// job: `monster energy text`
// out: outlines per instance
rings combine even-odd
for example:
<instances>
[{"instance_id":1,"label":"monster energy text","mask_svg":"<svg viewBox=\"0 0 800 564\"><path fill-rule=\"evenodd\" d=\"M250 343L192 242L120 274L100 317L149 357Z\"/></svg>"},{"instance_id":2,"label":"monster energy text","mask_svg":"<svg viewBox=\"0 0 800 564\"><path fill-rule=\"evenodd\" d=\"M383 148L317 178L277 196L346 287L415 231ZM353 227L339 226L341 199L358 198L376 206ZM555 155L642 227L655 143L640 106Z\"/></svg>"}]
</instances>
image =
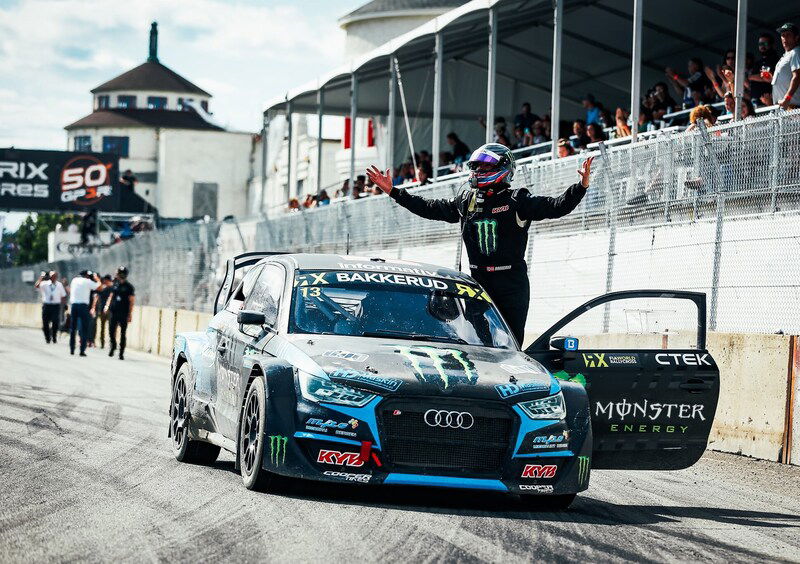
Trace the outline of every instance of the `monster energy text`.
<instances>
[{"instance_id":1,"label":"monster energy text","mask_svg":"<svg viewBox=\"0 0 800 564\"><path fill-rule=\"evenodd\" d=\"M477 232L478 242L480 252L486 255L494 252L497 247L497 221L493 219L483 219L475 222Z\"/></svg>"},{"instance_id":2,"label":"monster energy text","mask_svg":"<svg viewBox=\"0 0 800 564\"><path fill-rule=\"evenodd\" d=\"M284 436L273 435L268 437L270 446L270 461L276 465L285 463L286 449L288 438Z\"/></svg>"}]
</instances>

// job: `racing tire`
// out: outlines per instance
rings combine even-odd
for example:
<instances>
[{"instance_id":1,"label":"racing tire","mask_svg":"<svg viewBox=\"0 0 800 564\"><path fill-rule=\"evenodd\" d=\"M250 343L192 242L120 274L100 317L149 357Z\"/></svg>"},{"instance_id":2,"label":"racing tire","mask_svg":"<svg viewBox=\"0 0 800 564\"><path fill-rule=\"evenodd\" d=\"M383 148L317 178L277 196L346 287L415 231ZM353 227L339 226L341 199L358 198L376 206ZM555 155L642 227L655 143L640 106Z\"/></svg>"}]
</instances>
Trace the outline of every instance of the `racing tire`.
<instances>
[{"instance_id":1,"label":"racing tire","mask_svg":"<svg viewBox=\"0 0 800 564\"><path fill-rule=\"evenodd\" d=\"M244 485L247 489L259 491L268 491L274 480L274 475L262 468L266 417L266 399L265 382L263 376L257 376L252 381L246 394L239 429L238 451L240 471Z\"/></svg>"},{"instance_id":2,"label":"racing tire","mask_svg":"<svg viewBox=\"0 0 800 564\"><path fill-rule=\"evenodd\" d=\"M220 447L206 442L189 439L191 422L188 416L188 385L189 369L188 364L184 363L179 370L173 386L170 410L170 428L173 454L178 461L186 463L206 465L213 464L218 458L220 451Z\"/></svg>"},{"instance_id":3,"label":"racing tire","mask_svg":"<svg viewBox=\"0 0 800 564\"><path fill-rule=\"evenodd\" d=\"M575 493L571 494L549 495L544 496L522 495L523 501L533 508L544 511L563 511L567 510L578 494Z\"/></svg>"}]
</instances>

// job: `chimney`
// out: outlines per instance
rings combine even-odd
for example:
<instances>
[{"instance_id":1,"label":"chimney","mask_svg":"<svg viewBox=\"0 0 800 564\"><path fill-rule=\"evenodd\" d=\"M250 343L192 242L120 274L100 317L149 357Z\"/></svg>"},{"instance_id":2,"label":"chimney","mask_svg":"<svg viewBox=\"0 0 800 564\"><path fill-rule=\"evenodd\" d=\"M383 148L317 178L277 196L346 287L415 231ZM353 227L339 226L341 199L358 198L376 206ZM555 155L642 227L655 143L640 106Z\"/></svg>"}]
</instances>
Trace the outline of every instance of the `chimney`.
<instances>
[{"instance_id":1,"label":"chimney","mask_svg":"<svg viewBox=\"0 0 800 564\"><path fill-rule=\"evenodd\" d=\"M149 48L149 53L148 62L158 62L157 52L158 46L157 47L158 37L157 22L152 22L150 31Z\"/></svg>"}]
</instances>

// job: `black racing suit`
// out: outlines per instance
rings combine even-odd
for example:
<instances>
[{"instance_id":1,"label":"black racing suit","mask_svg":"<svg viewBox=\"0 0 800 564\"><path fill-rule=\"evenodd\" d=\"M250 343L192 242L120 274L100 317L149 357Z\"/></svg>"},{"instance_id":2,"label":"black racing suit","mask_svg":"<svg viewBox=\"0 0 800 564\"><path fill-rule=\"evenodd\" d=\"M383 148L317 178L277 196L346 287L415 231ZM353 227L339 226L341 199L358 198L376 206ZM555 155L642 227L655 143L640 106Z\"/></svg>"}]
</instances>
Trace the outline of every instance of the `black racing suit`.
<instances>
[{"instance_id":1,"label":"black racing suit","mask_svg":"<svg viewBox=\"0 0 800 564\"><path fill-rule=\"evenodd\" d=\"M530 222L561 217L571 212L580 202L587 190L579 183L571 185L560 197L533 196L526 188L511 190L504 184L499 190L483 192L483 200L469 210L474 191L467 188L451 199L427 199L395 187L390 194L399 204L418 216L429 219L461 224L472 276L484 287L510 327L517 341L522 344L530 297L530 289L525 258Z\"/></svg>"}]
</instances>

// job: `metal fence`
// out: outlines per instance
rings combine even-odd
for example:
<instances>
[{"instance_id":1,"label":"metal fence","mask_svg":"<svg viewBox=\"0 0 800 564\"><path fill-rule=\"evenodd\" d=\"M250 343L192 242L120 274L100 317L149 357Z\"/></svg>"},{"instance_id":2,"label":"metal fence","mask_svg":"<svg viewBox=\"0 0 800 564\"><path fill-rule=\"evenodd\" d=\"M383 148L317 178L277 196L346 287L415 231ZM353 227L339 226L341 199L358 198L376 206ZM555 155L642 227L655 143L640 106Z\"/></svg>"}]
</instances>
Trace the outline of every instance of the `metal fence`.
<instances>
[{"instance_id":1,"label":"metal fence","mask_svg":"<svg viewBox=\"0 0 800 564\"><path fill-rule=\"evenodd\" d=\"M608 291L651 287L708 291L710 328L723 331L800 333L800 252L800 111L778 113L685 133L666 133L632 145L614 146L555 161L519 160L514 187L528 186L534 194L556 196L577 179L576 171L584 157L596 155L589 192L574 212L562 219L533 223L527 257L531 274L532 300L528 329L539 330L583 300ZM384 196L371 197L234 225L183 225L163 232L147 234L92 258L58 265L66 273L88 267L103 272L121 263L130 264L140 303L209 310L221 260L244 249L371 254L454 266L461 249L457 225L419 219ZM17 269L0 272L0 299L30 300L34 294L22 284ZM465 175L454 175L432 185L413 189L428 197L451 198L465 182Z\"/></svg>"}]
</instances>

